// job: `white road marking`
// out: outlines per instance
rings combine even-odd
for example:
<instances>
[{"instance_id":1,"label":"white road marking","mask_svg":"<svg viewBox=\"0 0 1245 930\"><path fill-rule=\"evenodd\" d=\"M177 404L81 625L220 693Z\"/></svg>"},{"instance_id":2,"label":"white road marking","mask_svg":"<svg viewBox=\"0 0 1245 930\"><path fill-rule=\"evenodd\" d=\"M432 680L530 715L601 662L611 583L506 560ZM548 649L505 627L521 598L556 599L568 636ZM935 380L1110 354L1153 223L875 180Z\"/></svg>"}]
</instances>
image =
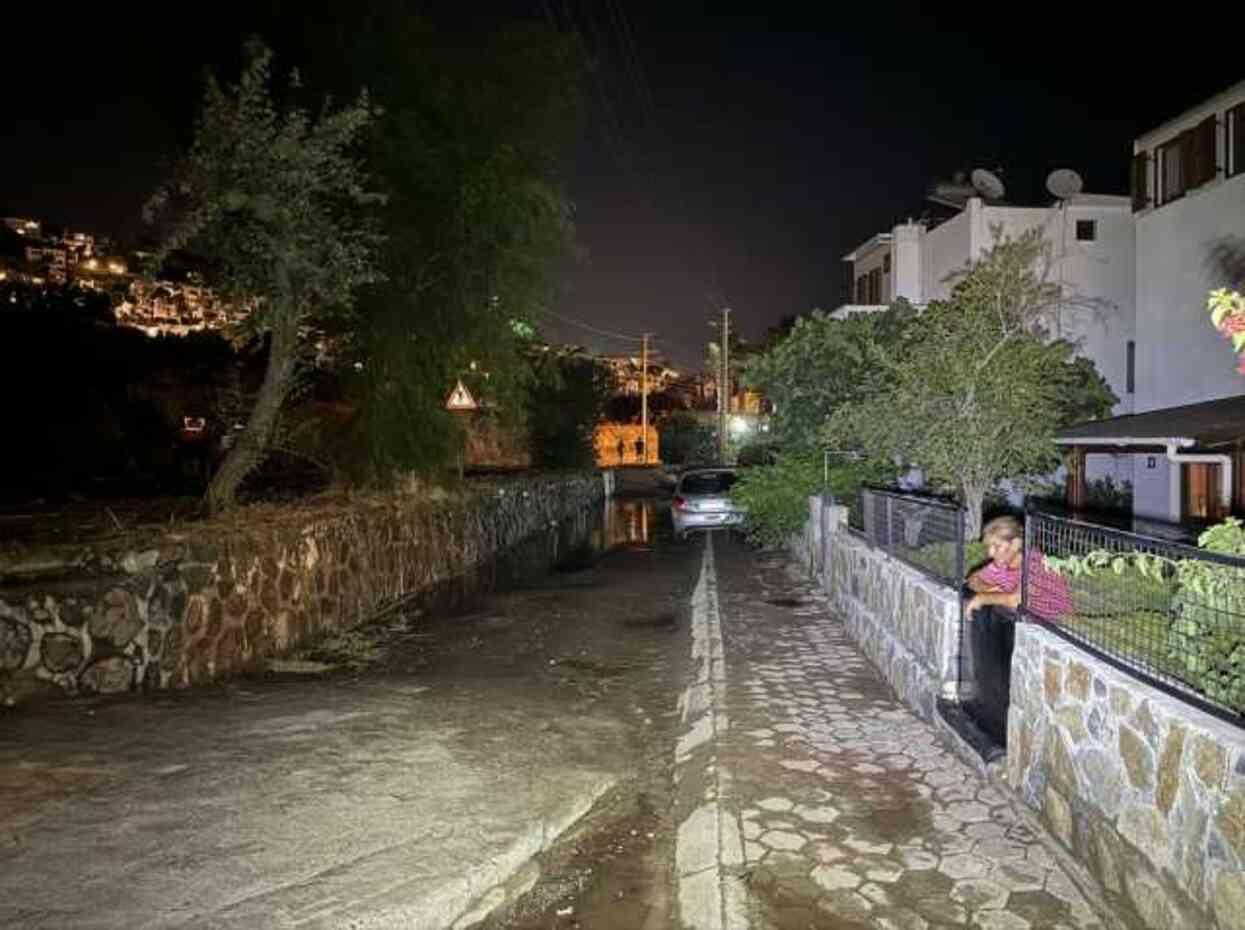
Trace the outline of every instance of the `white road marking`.
<instances>
[{"instance_id":1,"label":"white road marking","mask_svg":"<svg viewBox=\"0 0 1245 930\"><path fill-rule=\"evenodd\" d=\"M678 701L684 730L675 749L679 782L695 779L702 786L704 799L680 824L676 843L676 863L680 916L687 930L747 930L749 924L744 893L739 882L726 882L731 869L738 871L743 865L743 845L736 819L721 805L723 774L717 760L717 737L729 727L725 712L726 674L711 534L706 540L699 579L692 596L692 644L693 680Z\"/></svg>"}]
</instances>

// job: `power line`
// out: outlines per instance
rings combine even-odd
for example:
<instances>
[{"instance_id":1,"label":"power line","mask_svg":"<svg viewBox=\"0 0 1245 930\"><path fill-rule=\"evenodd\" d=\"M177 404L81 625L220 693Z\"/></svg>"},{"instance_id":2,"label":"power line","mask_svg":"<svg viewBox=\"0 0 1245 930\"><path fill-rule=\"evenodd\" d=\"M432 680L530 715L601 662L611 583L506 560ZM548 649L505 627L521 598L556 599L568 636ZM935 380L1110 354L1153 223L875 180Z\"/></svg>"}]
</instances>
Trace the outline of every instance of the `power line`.
<instances>
[{"instance_id":1,"label":"power line","mask_svg":"<svg viewBox=\"0 0 1245 930\"><path fill-rule=\"evenodd\" d=\"M541 308L537 308L536 312L546 315L566 324L580 327L586 330L605 337L621 339L636 342L643 342L643 336L623 333L602 328L559 314L551 310Z\"/></svg>"}]
</instances>

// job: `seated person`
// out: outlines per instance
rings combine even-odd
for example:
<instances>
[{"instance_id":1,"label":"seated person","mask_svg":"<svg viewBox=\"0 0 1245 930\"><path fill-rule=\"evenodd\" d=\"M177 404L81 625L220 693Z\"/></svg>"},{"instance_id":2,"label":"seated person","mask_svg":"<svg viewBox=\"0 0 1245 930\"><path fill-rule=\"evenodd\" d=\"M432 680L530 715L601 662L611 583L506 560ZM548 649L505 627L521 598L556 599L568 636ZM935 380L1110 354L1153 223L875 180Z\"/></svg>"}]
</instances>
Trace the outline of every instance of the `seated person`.
<instances>
[{"instance_id":1,"label":"seated person","mask_svg":"<svg viewBox=\"0 0 1245 930\"><path fill-rule=\"evenodd\" d=\"M980 607L997 606L1016 610L1021 604L1022 565L1027 570L1029 589L1028 612L1038 619L1052 621L1071 611L1071 597L1066 579L1048 569L1040 552L1032 551L1025 560L1022 556L1023 531L1020 521L1010 516L1003 516L990 520L983 529L982 538L991 561L968 577L967 586L974 593L965 606L965 619L969 621Z\"/></svg>"}]
</instances>

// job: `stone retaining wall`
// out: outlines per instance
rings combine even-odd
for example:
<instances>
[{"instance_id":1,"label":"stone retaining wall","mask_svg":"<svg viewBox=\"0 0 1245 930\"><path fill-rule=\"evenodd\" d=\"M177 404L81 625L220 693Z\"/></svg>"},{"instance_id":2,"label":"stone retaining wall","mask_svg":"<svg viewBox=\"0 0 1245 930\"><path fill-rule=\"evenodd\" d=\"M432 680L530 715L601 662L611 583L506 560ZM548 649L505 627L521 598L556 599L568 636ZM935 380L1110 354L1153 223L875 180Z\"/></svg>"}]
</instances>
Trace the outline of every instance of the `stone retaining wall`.
<instances>
[{"instance_id":1,"label":"stone retaining wall","mask_svg":"<svg viewBox=\"0 0 1245 930\"><path fill-rule=\"evenodd\" d=\"M1245 930L1245 731L1149 686L1034 623L1018 623L1011 674L1006 773L1008 786L1035 812L1051 833L1102 884L1108 907L1125 926L1163 930ZM937 695L955 696L959 645L957 592L935 583L848 531L844 507L821 507L822 582L851 635L907 704L929 718ZM818 564L806 548L817 538L812 525L791 546L805 564Z\"/></svg>"},{"instance_id":2,"label":"stone retaining wall","mask_svg":"<svg viewBox=\"0 0 1245 930\"><path fill-rule=\"evenodd\" d=\"M1245 926L1245 731L1189 706L1096 659L1038 624L1019 624L1012 667L1008 767L1008 782L1062 843L1087 865L1111 896L1114 910L1135 911L1146 927L1242 930Z\"/></svg>"},{"instance_id":3,"label":"stone retaining wall","mask_svg":"<svg viewBox=\"0 0 1245 930\"><path fill-rule=\"evenodd\" d=\"M413 495L369 496L331 505L251 509L227 522L204 522L176 532L158 530L112 542L21 553L0 562L0 702L11 705L37 696L179 687L220 679L254 668L323 634L353 627L403 599L464 574L533 533L584 509L605 494L611 476L593 472L553 478L520 478L477 485L466 494L434 503Z\"/></svg>"},{"instance_id":4,"label":"stone retaining wall","mask_svg":"<svg viewBox=\"0 0 1245 930\"><path fill-rule=\"evenodd\" d=\"M809 559L814 566L820 566L822 583L851 636L908 706L924 717L932 720L937 698L956 696L960 656L958 593L927 578L848 530L846 507L825 506L820 523L809 530L806 544L821 547L822 555Z\"/></svg>"}]
</instances>

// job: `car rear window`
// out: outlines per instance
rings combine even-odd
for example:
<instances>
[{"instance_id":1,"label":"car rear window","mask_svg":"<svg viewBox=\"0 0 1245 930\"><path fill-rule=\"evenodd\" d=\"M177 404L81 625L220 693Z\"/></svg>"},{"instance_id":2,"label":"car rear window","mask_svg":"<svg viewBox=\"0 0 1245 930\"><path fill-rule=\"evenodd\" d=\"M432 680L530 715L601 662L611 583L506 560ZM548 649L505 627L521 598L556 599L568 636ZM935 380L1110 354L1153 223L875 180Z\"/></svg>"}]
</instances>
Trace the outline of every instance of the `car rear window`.
<instances>
[{"instance_id":1,"label":"car rear window","mask_svg":"<svg viewBox=\"0 0 1245 930\"><path fill-rule=\"evenodd\" d=\"M699 495L723 494L727 492L735 482L737 476L728 472L685 476L680 489L685 493Z\"/></svg>"}]
</instances>

